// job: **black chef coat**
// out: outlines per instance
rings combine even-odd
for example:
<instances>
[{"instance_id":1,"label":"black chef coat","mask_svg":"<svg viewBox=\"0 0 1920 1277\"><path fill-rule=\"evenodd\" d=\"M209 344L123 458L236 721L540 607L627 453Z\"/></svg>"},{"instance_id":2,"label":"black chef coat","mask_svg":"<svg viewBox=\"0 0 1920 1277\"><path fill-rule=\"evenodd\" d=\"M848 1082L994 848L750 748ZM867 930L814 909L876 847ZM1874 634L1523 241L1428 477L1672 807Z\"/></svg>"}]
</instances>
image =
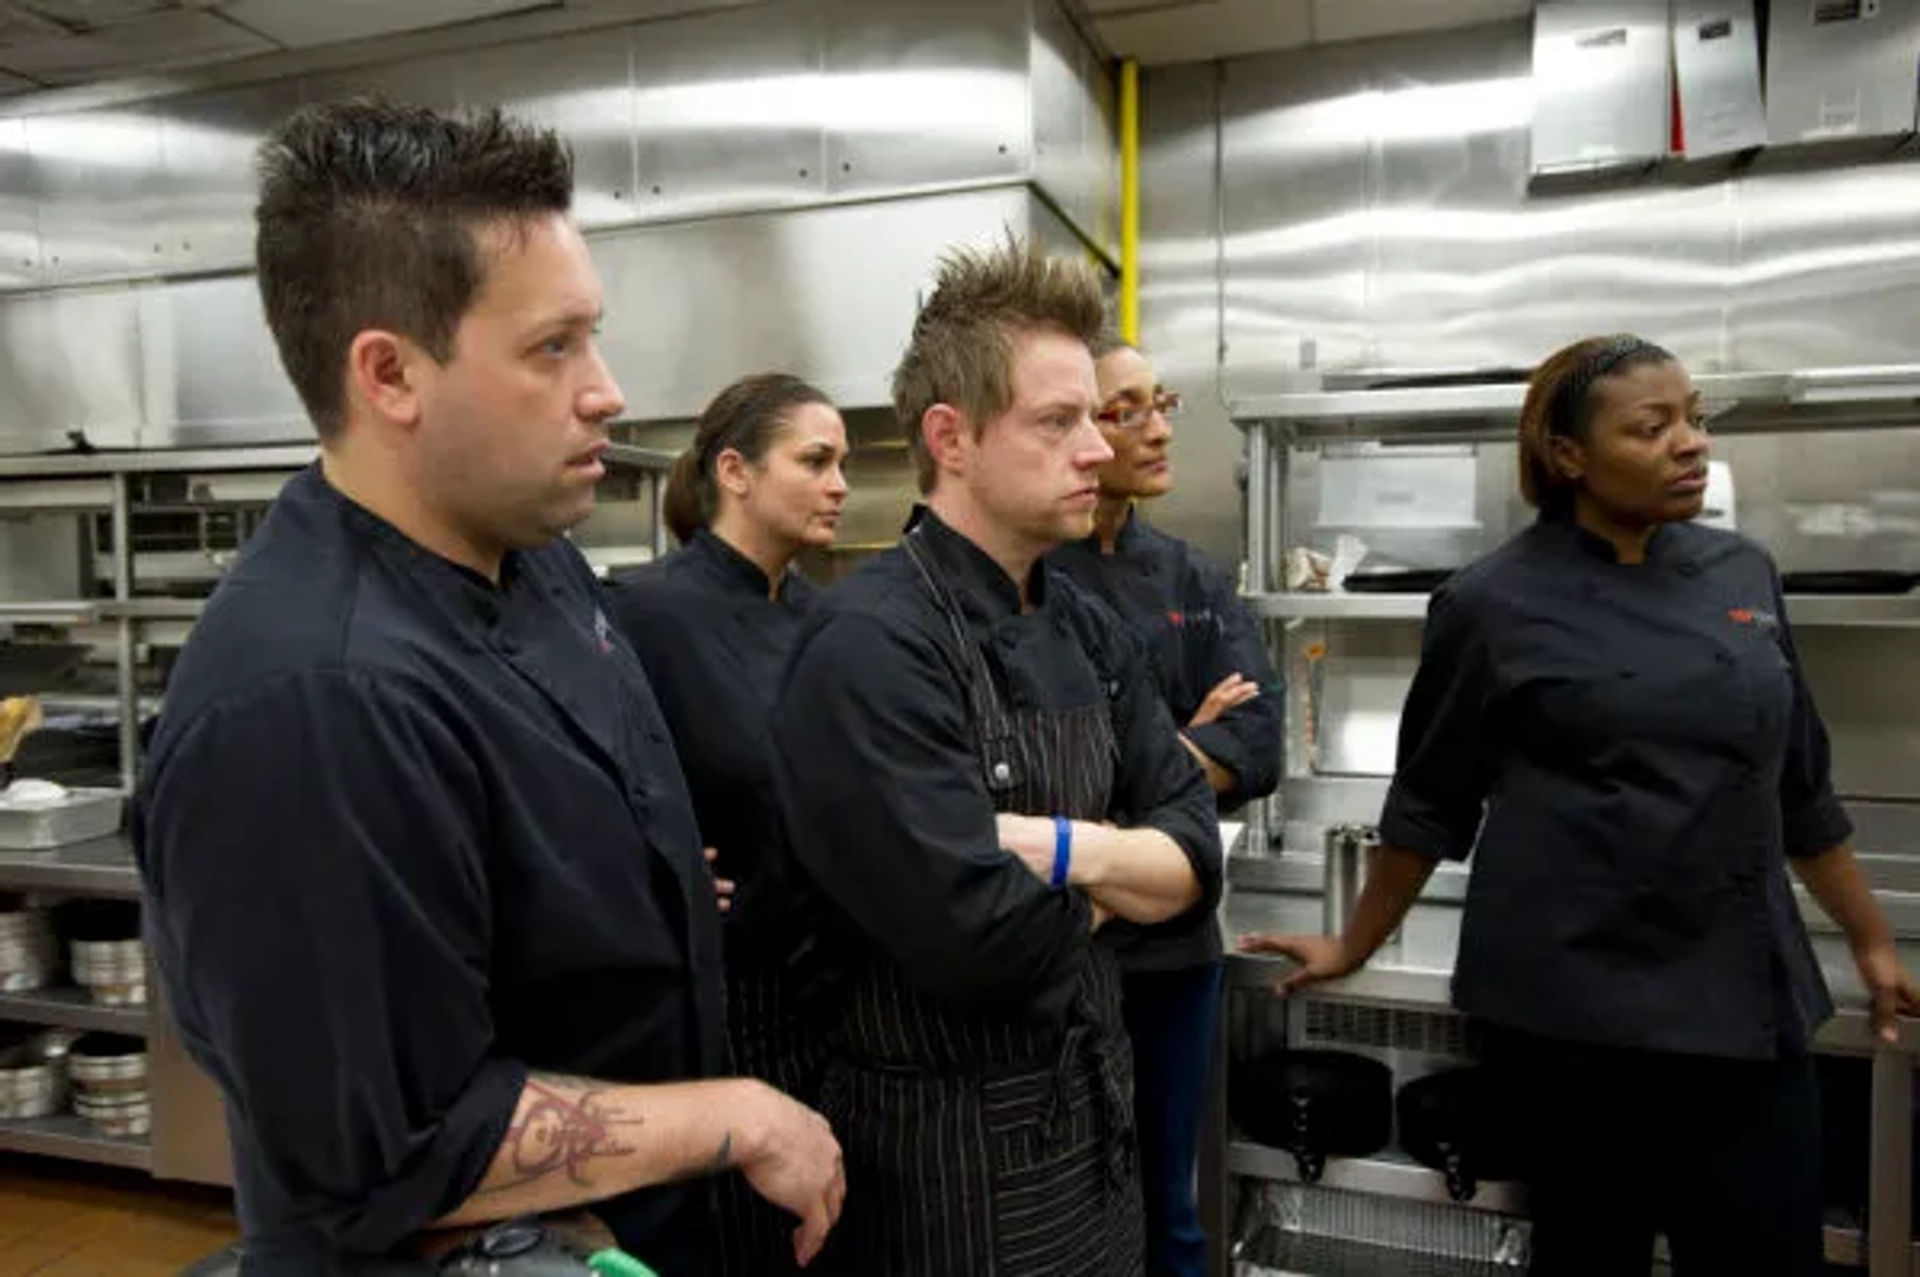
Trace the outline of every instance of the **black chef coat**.
<instances>
[{"instance_id":1,"label":"black chef coat","mask_svg":"<svg viewBox=\"0 0 1920 1277\"><path fill-rule=\"evenodd\" d=\"M1205 753L1234 776L1234 788L1218 797L1220 809L1230 810L1272 793L1279 782L1283 692L1257 625L1226 571L1189 543L1152 527L1135 509L1122 527L1111 555L1102 552L1098 535L1059 547L1048 560L1130 622L1145 641L1155 681L1179 728ZM1214 686L1235 671L1261 688L1262 695L1199 727L1185 726Z\"/></svg>"},{"instance_id":2,"label":"black chef coat","mask_svg":"<svg viewBox=\"0 0 1920 1277\"><path fill-rule=\"evenodd\" d=\"M157 960L187 1047L226 1093L249 1261L274 1253L274 1272L320 1272L387 1249L464 1200L486 1173L530 1068L634 1083L713 1076L724 1060L718 915L685 787L645 675L602 611L599 584L569 543L508 555L498 585L426 551L331 488L316 465L290 483L209 604L175 670L137 798L133 826ZM710 1186L702 1183L621 1198L604 1212L626 1248L685 1274L710 1225Z\"/></svg>"},{"instance_id":3,"label":"black chef coat","mask_svg":"<svg viewBox=\"0 0 1920 1277\"><path fill-rule=\"evenodd\" d=\"M768 752L768 725L783 669L805 610L818 591L799 572L788 569L776 598L769 598L769 579L759 567L712 532L703 530L664 560L618 578L608 590L613 619L639 655L670 728L685 771L703 840L718 851L718 871L737 884L732 911L724 922L729 967L765 956L749 952L756 938L776 935L780 900L766 901L768 883L761 869L761 849L776 838L779 824Z\"/></svg>"},{"instance_id":4,"label":"black chef coat","mask_svg":"<svg viewBox=\"0 0 1920 1277\"><path fill-rule=\"evenodd\" d=\"M828 938L845 961L892 961L911 985L928 995L1014 1019L1064 1022L1089 942L1088 906L1079 892L1054 891L1001 848L970 725L965 666L955 633L902 549L877 555L820 599L807 618L773 718L775 769L792 852L806 880L850 923ZM1119 825L1157 827L1190 858L1203 898L1186 914L1190 927L1209 920L1219 899L1222 868L1213 796L1156 693L1139 643L1108 609L1043 562L1033 568L1030 612L1022 613L1018 587L988 555L926 513L922 550L965 617L972 641L982 641L1007 711L1071 709L1108 701L1117 739L1113 819Z\"/></svg>"},{"instance_id":5,"label":"black chef coat","mask_svg":"<svg viewBox=\"0 0 1920 1277\"><path fill-rule=\"evenodd\" d=\"M1401 721L1398 767L1380 824L1381 841L1441 858L1475 853L1453 986L1458 1007L1491 1022L1556 1038L1749 1059L1802 1048L1833 1008L1788 883L1784 857L1820 853L1846 841L1852 828L1831 789L1827 734L1801 676L1776 570L1764 550L1742 537L1690 523L1663 526L1652 539L1645 564L1619 564L1611 545L1562 517L1545 517L1437 590L1430 603L1423 654Z\"/></svg>"},{"instance_id":6,"label":"black chef coat","mask_svg":"<svg viewBox=\"0 0 1920 1277\"><path fill-rule=\"evenodd\" d=\"M1122 526L1111 555L1102 552L1098 534L1060 547L1049 556L1050 563L1107 604L1133 626L1145 645L1155 686L1170 710L1177 729L1234 776L1233 789L1217 797L1220 809L1230 810L1271 794L1278 784L1282 738L1283 691L1258 628L1228 575L1192 546L1153 527L1135 509ZM1116 924L1109 933L1129 970L1169 970L1198 965L1221 955L1218 923L1196 929L1189 925L1140 928ZM1261 688L1261 695L1202 726L1186 726L1213 687L1235 671Z\"/></svg>"}]
</instances>

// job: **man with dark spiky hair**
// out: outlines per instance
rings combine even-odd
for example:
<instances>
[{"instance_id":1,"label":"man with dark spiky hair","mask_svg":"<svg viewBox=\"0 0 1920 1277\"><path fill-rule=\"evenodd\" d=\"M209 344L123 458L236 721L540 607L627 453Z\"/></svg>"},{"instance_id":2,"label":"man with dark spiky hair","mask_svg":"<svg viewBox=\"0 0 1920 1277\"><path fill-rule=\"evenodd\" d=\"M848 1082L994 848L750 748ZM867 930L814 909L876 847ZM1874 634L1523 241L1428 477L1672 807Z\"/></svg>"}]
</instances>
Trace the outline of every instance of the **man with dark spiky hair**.
<instances>
[{"instance_id":1,"label":"man with dark spiky hair","mask_svg":"<svg viewBox=\"0 0 1920 1277\"><path fill-rule=\"evenodd\" d=\"M794 880L817 900L821 946L843 976L818 1018L830 1057L820 1101L846 1147L853 1197L822 1262L829 1271L871 1277L1129 1277L1143 1268L1141 1205L1132 1131L1132 1077L1114 954L1094 935L1109 916L1151 924L1212 909L1219 895L1221 857L1211 792L1158 697L1139 648L1117 616L1041 562L1046 550L1091 532L1099 467L1112 455L1093 416L1100 403L1090 353L1103 313L1098 277L1084 265L1011 243L989 252L958 251L945 261L894 379L894 396L927 505L902 542L827 594L803 627L774 718L775 760Z\"/></svg>"},{"instance_id":2,"label":"man with dark spiky hair","mask_svg":"<svg viewBox=\"0 0 1920 1277\"><path fill-rule=\"evenodd\" d=\"M798 1218L796 1250L810 1258L836 1219L844 1189L837 1145L820 1116L758 1082L724 1079L717 903L682 777L641 666L604 617L597 581L562 534L589 514L620 392L595 346L602 288L569 211L572 161L559 138L489 113L467 121L368 100L306 108L263 147L257 250L261 296L286 369L321 438L321 460L291 481L210 602L176 668L135 805L134 828L158 966L188 1049L218 1082L227 1102L247 1274L384 1273L420 1232L590 1204L624 1247L670 1277L707 1273L713 1174L734 1171Z\"/></svg>"}]
</instances>

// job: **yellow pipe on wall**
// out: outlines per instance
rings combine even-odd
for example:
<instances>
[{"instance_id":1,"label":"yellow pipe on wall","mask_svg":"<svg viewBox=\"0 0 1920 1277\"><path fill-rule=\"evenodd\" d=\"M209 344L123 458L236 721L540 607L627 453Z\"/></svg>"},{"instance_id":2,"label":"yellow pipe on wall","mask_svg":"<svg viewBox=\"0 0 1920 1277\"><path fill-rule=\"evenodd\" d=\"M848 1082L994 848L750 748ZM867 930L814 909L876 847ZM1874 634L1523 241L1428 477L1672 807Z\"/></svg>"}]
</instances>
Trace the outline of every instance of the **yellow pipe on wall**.
<instances>
[{"instance_id":1,"label":"yellow pipe on wall","mask_svg":"<svg viewBox=\"0 0 1920 1277\"><path fill-rule=\"evenodd\" d=\"M1129 344L1138 342L1139 312L1139 104L1138 62L1128 57L1120 64L1119 99L1120 168L1120 337Z\"/></svg>"}]
</instances>

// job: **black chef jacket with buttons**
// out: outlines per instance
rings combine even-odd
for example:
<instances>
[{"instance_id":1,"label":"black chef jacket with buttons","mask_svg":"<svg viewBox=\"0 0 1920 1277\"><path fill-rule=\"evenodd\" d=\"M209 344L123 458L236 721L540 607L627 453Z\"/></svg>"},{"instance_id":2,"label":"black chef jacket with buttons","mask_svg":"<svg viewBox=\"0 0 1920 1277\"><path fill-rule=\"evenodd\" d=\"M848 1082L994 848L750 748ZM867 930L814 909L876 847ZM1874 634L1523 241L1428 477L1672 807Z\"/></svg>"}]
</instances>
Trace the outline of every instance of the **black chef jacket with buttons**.
<instances>
[{"instance_id":1,"label":"black chef jacket with buttons","mask_svg":"<svg viewBox=\"0 0 1920 1277\"><path fill-rule=\"evenodd\" d=\"M1846 842L1852 827L1831 789L1828 738L1800 672L1776 570L1762 548L1739 536L1692 524L1665 525L1653 536L1644 564L1620 564L1610 544L1561 517L1546 517L1452 579L1431 598L1421 664L1403 710L1397 770L1380 824L1382 842L1439 857L1474 856L1453 987L1459 1009L1493 1023L1564 1039L1751 1059L1802 1049L1833 1007L1790 889L1784 858L1814 855Z\"/></svg>"},{"instance_id":2,"label":"black chef jacket with buttons","mask_svg":"<svg viewBox=\"0 0 1920 1277\"><path fill-rule=\"evenodd\" d=\"M897 548L878 556L820 597L805 622L773 719L774 762L790 846L801 874L852 927L827 924L842 962L890 961L921 992L1016 1019L1064 1021L1090 942L1088 907L1078 891L1055 891L998 845L994 810L971 732L965 664L948 618L929 595L913 562ZM1028 613L1013 580L985 553L929 513L921 517L921 551L965 618L970 640L986 643L986 658L1008 712L1063 710L1109 702L1116 739L1112 816L1118 825L1159 828L1185 852L1203 889L1188 919L1208 919L1219 901L1222 867L1213 797L1198 766L1181 746L1144 666L1140 645L1115 615L1042 561L1033 568Z\"/></svg>"},{"instance_id":3,"label":"black chef jacket with buttons","mask_svg":"<svg viewBox=\"0 0 1920 1277\"><path fill-rule=\"evenodd\" d=\"M508 555L498 585L429 553L335 491L314 466L289 484L210 602L175 668L136 803L134 829L157 960L186 1045L226 1093L249 1265L279 1273L348 1271L461 1203L480 1182L503 1139L529 1069L641 1083L710 1077L724 1059L717 904L674 753L639 663L601 611L599 583L569 543ZM666 1272L694 1273L710 1227L710 1187L699 1183L617 1199L603 1213L626 1247Z\"/></svg>"},{"instance_id":4,"label":"black chef jacket with buttons","mask_svg":"<svg viewBox=\"0 0 1920 1277\"><path fill-rule=\"evenodd\" d=\"M762 850L778 836L779 821L769 756L769 723L781 676L805 610L818 591L799 572L788 569L774 598L763 570L711 531L701 530L671 556L612 581L608 593L613 618L640 658L672 732L704 841L718 851L718 872L737 883L732 910L724 921L730 971L769 956L751 951L756 938L769 940L784 933L777 923L782 904L761 868Z\"/></svg>"},{"instance_id":5,"label":"black chef jacket with buttons","mask_svg":"<svg viewBox=\"0 0 1920 1277\"><path fill-rule=\"evenodd\" d=\"M1272 793L1279 780L1284 690L1271 665L1261 634L1228 575L1192 546L1153 527L1135 509L1122 526L1111 554L1103 553L1098 534L1057 548L1047 560L1126 619L1145 644L1153 680L1180 731L1235 778L1232 789L1218 796L1218 807L1227 811ZM1197 929L1185 923L1146 929L1113 923L1107 931L1129 970L1170 970L1201 964L1222 953L1218 922ZM1262 694L1205 725L1186 726L1214 686L1234 672L1259 686Z\"/></svg>"}]
</instances>

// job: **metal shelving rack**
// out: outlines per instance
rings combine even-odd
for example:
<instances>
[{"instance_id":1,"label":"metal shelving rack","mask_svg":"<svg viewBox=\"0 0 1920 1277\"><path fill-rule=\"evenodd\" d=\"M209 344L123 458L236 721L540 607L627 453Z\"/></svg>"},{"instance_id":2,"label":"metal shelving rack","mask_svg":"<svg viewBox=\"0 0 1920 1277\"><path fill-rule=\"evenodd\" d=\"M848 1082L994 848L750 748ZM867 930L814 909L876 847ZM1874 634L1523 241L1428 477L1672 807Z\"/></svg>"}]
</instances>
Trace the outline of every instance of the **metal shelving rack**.
<instances>
[{"instance_id":1,"label":"metal shelving rack","mask_svg":"<svg viewBox=\"0 0 1920 1277\"><path fill-rule=\"evenodd\" d=\"M138 681L137 642L144 630L161 627L180 636L205 609L203 599L134 596L133 479L145 475L185 475L189 493L200 486L196 476L261 475L277 485L316 460L316 444L0 456L0 513L108 515L112 548L112 591L108 598L0 601L0 623L67 628L109 624L113 627L120 783L130 795L139 769L139 723L143 702ZM161 997L157 977L149 970L149 1006L109 1007L93 1003L83 990L62 987L0 996L0 1022L111 1032L148 1039L154 1134L148 1139L107 1137L71 1112L44 1119L0 1120L0 1149L147 1170L158 1176L224 1184L231 1178L217 1092L185 1054ZM127 838L119 832L103 839L41 851L0 851L0 889L139 901L142 887ZM668 452L614 443L604 457L610 470L638 473L650 517L652 553L663 552L668 534L660 514L666 476L675 458Z\"/></svg>"},{"instance_id":2,"label":"metal shelving rack","mask_svg":"<svg viewBox=\"0 0 1920 1277\"><path fill-rule=\"evenodd\" d=\"M1244 437L1248 476L1244 553L1249 607L1265 622L1284 669L1287 628L1309 621L1418 623L1425 618L1428 596L1289 592L1279 589L1279 567L1288 548L1285 513L1292 451L1346 442L1429 444L1512 442L1526 387L1505 383L1414 389L1326 389L1241 400L1228 407ZM1920 1264L1910 1216L1914 1070L1920 1057L1920 1024L1906 1023L1896 1047L1871 1043L1863 1008L1846 1007L1824 1028L1816 1045L1821 1052L1872 1057L1870 1204L1868 1230L1828 1228L1828 1260L1867 1269L1871 1277L1916 1277ZM1759 374L1704 375L1694 378L1718 435L1920 427L1920 365ZM1292 1157L1236 1139L1225 1108L1225 1067L1246 1018L1230 1009L1222 1020L1213 1126L1203 1150L1203 1207L1215 1246L1210 1267L1220 1277L1234 1271L1230 1230L1243 1190L1292 1182ZM1503 1185L1485 1185L1468 1204L1451 1204L1438 1175L1390 1153L1378 1157L1329 1161L1320 1188L1361 1198L1525 1219L1522 1196ZM1235 904L1326 892L1338 869L1326 858L1270 850L1279 797L1249 810L1245 836L1229 862L1228 927L1235 932ZM1376 1013L1451 1018L1450 972L1376 961L1368 969L1299 1000ZM1789 596L1788 612L1798 627L1920 628L1920 592L1894 597ZM1230 996L1259 998L1288 964L1235 954L1228 959ZM1463 899L1465 873L1445 866L1422 896L1426 902ZM1294 775L1281 792L1295 784L1341 784Z\"/></svg>"}]
</instances>

